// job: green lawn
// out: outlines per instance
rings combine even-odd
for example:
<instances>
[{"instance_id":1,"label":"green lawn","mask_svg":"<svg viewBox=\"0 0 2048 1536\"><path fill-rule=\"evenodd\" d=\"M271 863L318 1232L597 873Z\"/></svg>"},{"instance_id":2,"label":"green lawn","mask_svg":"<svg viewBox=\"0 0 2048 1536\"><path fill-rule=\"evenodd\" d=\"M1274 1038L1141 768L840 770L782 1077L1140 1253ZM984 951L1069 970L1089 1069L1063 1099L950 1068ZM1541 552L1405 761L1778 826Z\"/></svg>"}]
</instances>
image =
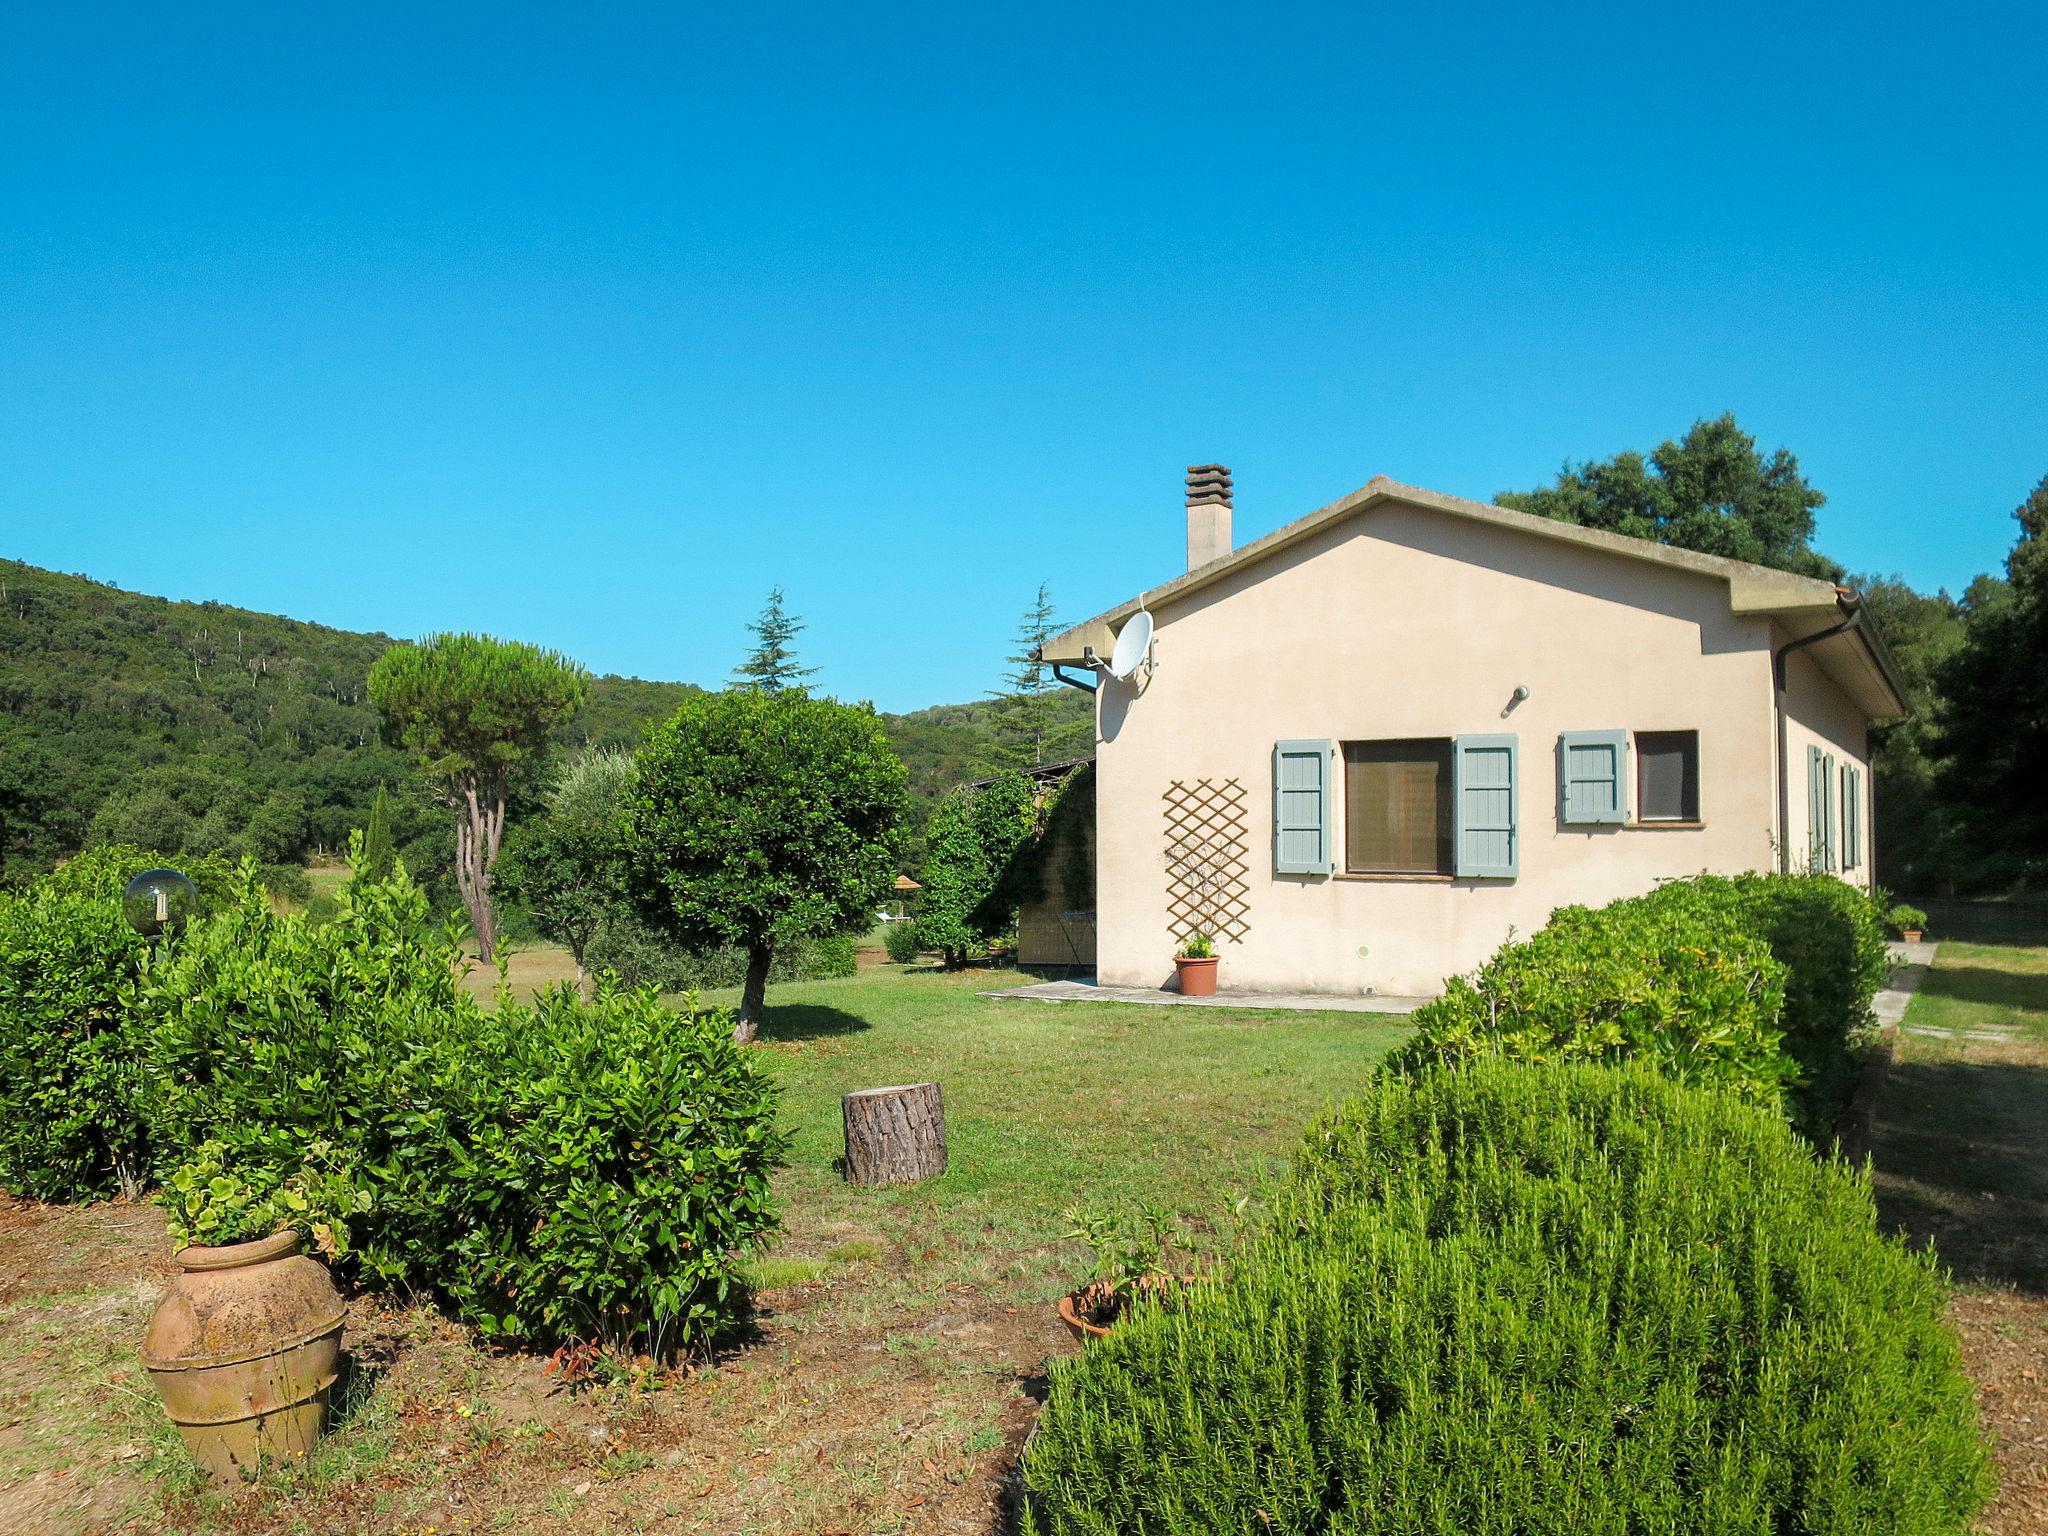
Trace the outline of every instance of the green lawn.
<instances>
[{"instance_id":1,"label":"green lawn","mask_svg":"<svg viewBox=\"0 0 2048 1536\"><path fill-rule=\"evenodd\" d=\"M771 987L760 1057L783 1086L792 1162L778 1180L789 1232L778 1259L829 1261L836 1250L889 1255L904 1285L967 1284L1041 1301L1072 1284L1080 1250L1064 1240L1066 1208L1149 1201L1184 1214L1198 1248L1211 1248L1229 1231L1232 1205L1282 1166L1312 1115L1356 1086L1406 1027L1374 1015L990 1000L977 994L1029 979L1009 971L953 973L891 965L851 978ZM951 1166L943 1178L910 1189L877 1191L847 1185L833 1165L843 1149L840 1096L853 1089L938 1080L945 1096Z\"/></svg>"},{"instance_id":2,"label":"green lawn","mask_svg":"<svg viewBox=\"0 0 2048 1536\"><path fill-rule=\"evenodd\" d=\"M2048 948L1945 943L1910 1006L1882 1103L1876 1153L1879 1196L1892 1220L1934 1245L1961 1280L2048 1295Z\"/></svg>"},{"instance_id":3,"label":"green lawn","mask_svg":"<svg viewBox=\"0 0 2048 1536\"><path fill-rule=\"evenodd\" d=\"M1879 1101L1872 1150L1875 1191L1884 1222L1933 1247L1961 1285L1950 1310L2000 1468L2001 1493L1976 1526L1982 1536L2034 1536L2048 1528L2048 1449L2040 1427L2048 1421L2048 1384L2040 1367L2048 1351L2048 947L1944 942L1905 1016L1896 1056Z\"/></svg>"}]
</instances>

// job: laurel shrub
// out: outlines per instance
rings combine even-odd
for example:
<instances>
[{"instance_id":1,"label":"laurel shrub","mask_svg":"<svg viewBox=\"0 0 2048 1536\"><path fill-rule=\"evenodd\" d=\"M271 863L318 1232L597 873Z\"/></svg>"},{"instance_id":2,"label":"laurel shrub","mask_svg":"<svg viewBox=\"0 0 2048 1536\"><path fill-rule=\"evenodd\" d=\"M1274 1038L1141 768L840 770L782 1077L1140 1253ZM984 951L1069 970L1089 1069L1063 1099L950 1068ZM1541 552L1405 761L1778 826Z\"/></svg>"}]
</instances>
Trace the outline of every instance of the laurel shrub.
<instances>
[{"instance_id":1,"label":"laurel shrub","mask_svg":"<svg viewBox=\"0 0 2048 1536\"><path fill-rule=\"evenodd\" d=\"M1594 908L1560 907L1537 934L1503 945L1475 974L1448 980L1444 993L1412 1016L1418 1033L1389 1059L1392 1071L1493 1056L1516 1060L1642 1061L1681 1081L1715 1084L1752 1103L1780 1105L1809 1139L1826 1144L1872 1034L1871 1000L1889 971L1879 908L1869 895L1829 875L1751 875L1674 880L1645 895Z\"/></svg>"},{"instance_id":2,"label":"laurel shrub","mask_svg":"<svg viewBox=\"0 0 2048 1536\"><path fill-rule=\"evenodd\" d=\"M430 1291L491 1336L530 1341L599 1340L620 1350L666 1354L702 1345L737 1320L745 1303L739 1268L777 1228L767 1183L783 1152L773 1084L733 1039L724 1011L679 1012L605 979L587 1003L568 983L488 1010L461 985L460 925L433 926L425 894L400 870L387 880L346 886L327 924L276 913L251 879L231 907L195 927L145 966L137 997L146 1071L141 1098L162 1174L175 1193L187 1159L200 1155L255 1191L287 1186L319 1147L324 1189L344 1169L355 1187L321 1209L347 1211L342 1271L374 1284Z\"/></svg>"}]
</instances>

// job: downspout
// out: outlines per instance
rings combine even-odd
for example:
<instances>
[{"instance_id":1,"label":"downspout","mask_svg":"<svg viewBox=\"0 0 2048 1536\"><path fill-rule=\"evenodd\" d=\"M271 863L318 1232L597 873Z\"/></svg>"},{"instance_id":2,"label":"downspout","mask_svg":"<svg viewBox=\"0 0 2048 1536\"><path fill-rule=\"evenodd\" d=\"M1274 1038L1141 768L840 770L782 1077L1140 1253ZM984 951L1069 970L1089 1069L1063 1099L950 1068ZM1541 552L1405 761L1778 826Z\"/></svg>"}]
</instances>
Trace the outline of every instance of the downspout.
<instances>
[{"instance_id":1,"label":"downspout","mask_svg":"<svg viewBox=\"0 0 2048 1536\"><path fill-rule=\"evenodd\" d=\"M1838 603L1848 614L1843 621L1825 630L1788 642L1773 652L1773 671L1777 769L1776 779L1778 864L1780 873L1790 873L1788 736L1785 697L1787 682L1787 657L1792 653L1857 629L1863 620L1865 611L1860 594L1838 588Z\"/></svg>"}]
</instances>

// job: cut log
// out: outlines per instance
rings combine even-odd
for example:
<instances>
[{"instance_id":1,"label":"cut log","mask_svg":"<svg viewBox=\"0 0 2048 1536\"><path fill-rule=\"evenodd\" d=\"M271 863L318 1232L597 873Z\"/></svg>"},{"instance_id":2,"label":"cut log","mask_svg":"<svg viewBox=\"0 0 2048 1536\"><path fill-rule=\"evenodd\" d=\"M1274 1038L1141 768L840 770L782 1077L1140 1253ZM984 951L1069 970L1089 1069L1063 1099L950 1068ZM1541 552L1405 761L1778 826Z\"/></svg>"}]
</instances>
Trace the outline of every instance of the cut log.
<instances>
[{"instance_id":1,"label":"cut log","mask_svg":"<svg viewBox=\"0 0 2048 1536\"><path fill-rule=\"evenodd\" d=\"M867 1185L908 1184L944 1173L947 1161L942 1094L937 1082L870 1089L846 1094L842 1099L845 1145L844 1171L847 1181Z\"/></svg>"}]
</instances>

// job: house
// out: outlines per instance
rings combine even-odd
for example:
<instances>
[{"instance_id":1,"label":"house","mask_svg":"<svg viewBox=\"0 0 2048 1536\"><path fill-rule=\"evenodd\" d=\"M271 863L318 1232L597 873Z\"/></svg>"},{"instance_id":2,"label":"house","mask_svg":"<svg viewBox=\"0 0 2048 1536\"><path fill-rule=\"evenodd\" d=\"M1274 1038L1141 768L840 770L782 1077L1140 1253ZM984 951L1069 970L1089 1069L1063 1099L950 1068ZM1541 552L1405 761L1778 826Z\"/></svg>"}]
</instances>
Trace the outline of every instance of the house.
<instances>
[{"instance_id":1,"label":"house","mask_svg":"<svg viewBox=\"0 0 2048 1536\"><path fill-rule=\"evenodd\" d=\"M1869 725L1907 712L1901 686L1855 594L1823 581L1566 524L1380 479L1240 549L1231 546L1232 479L1220 466L1198 466L1187 477L1187 572L1046 642L1041 653L1060 679L1096 690L1094 938L1097 974L1106 985L1164 985L1176 945L1198 930L1217 940L1227 990L1428 994L1564 904L1606 902L1688 874L1813 866L1862 885L1872 877ZM1106 665L1123 630L1142 611L1154 627L1145 661L1120 679Z\"/></svg>"}]
</instances>

